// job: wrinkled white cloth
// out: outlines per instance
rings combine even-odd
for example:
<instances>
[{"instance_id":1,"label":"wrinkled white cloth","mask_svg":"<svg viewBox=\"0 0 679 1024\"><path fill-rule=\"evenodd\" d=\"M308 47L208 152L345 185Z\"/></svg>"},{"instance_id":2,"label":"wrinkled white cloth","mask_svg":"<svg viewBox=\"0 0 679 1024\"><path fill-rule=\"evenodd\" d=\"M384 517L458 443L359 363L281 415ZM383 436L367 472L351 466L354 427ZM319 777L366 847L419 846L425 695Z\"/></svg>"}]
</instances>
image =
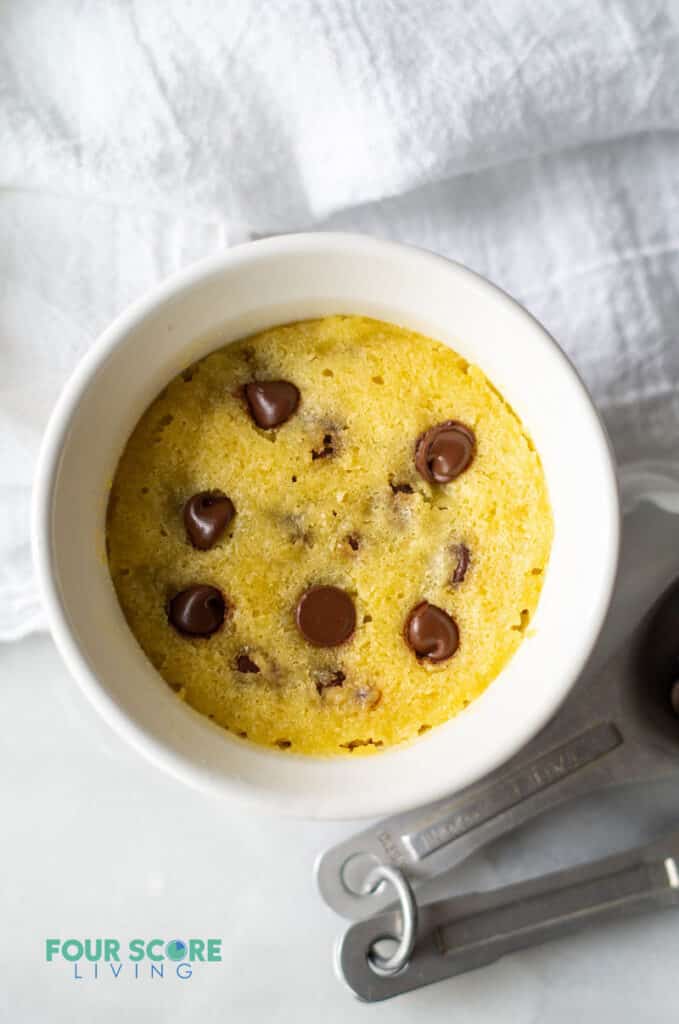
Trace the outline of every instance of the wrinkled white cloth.
<instances>
[{"instance_id":1,"label":"wrinkled white cloth","mask_svg":"<svg viewBox=\"0 0 679 1024\"><path fill-rule=\"evenodd\" d=\"M348 228L423 245L469 264L518 297L541 319L574 359L604 414L620 461L672 459L679 441L679 138L679 8L669 0L476 0L230 0L124 0L83 4L77 0L6 0L0 9L0 635L6 641L43 626L30 566L28 513L31 478L42 430L61 385L81 354L113 316L162 277L197 258L256 235L304 229Z\"/></svg>"}]
</instances>

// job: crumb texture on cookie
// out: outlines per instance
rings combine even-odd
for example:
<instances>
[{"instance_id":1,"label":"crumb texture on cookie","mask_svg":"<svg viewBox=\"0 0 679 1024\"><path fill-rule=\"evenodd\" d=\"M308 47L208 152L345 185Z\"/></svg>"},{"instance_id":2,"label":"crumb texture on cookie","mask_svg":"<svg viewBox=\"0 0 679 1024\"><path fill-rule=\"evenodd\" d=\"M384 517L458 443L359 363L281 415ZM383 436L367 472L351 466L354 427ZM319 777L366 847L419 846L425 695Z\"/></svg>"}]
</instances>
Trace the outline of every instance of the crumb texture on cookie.
<instances>
[{"instance_id":1,"label":"crumb texture on cookie","mask_svg":"<svg viewBox=\"0 0 679 1024\"><path fill-rule=\"evenodd\" d=\"M130 628L153 665L182 699L236 735L273 748L305 754L359 756L416 738L464 709L494 679L523 640L537 604L551 545L553 526L546 484L539 457L519 420L481 371L443 344L389 324L356 316L335 316L277 327L215 351L175 378L146 411L129 440L117 468L108 506L107 542L112 580ZM322 648L309 643L295 622L300 596L313 587L340 588L355 606L355 628L342 644ZM416 442L435 426L453 422L474 432L473 460L452 481L440 484L417 471ZM453 655L438 663L415 653L405 640L408 615L424 602L451 617L459 635ZM167 614L176 596L197 586L216 588L224 601L223 623L207 635L191 635L174 628ZM191 497L201 498L207 549L192 544L184 510ZM277 387L272 395L246 386L254 382L290 382L299 393Z\"/></svg>"}]
</instances>

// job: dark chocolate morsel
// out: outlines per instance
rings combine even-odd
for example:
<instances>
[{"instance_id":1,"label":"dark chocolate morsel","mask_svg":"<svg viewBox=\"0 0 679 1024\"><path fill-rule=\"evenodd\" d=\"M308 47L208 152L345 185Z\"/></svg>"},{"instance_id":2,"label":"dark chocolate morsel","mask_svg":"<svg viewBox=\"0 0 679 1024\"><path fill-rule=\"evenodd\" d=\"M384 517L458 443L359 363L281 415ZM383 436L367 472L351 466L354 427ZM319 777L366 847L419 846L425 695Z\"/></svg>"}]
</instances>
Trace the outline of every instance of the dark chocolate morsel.
<instances>
[{"instance_id":1,"label":"dark chocolate morsel","mask_svg":"<svg viewBox=\"0 0 679 1024\"><path fill-rule=\"evenodd\" d=\"M436 662L441 662L451 657L456 651L459 645L459 631L457 625L451 616L441 608L423 601L412 609L406 621L404 634L408 645L418 658Z\"/></svg>"},{"instance_id":2,"label":"dark chocolate morsel","mask_svg":"<svg viewBox=\"0 0 679 1024\"><path fill-rule=\"evenodd\" d=\"M235 508L231 499L219 491L207 491L194 494L184 505L183 515L187 536L191 544L199 550L208 550L216 544L235 516Z\"/></svg>"},{"instance_id":3,"label":"dark chocolate morsel","mask_svg":"<svg viewBox=\"0 0 679 1024\"><path fill-rule=\"evenodd\" d=\"M455 546L454 551L457 557L457 562L452 577L451 581L453 585L458 585L464 581L470 562L470 552L465 544L461 543Z\"/></svg>"},{"instance_id":4,"label":"dark chocolate morsel","mask_svg":"<svg viewBox=\"0 0 679 1024\"><path fill-rule=\"evenodd\" d=\"M402 493L409 494L413 494L413 488L410 484L406 483L395 483L392 481L390 481L390 487L393 494Z\"/></svg>"},{"instance_id":5,"label":"dark chocolate morsel","mask_svg":"<svg viewBox=\"0 0 679 1024\"><path fill-rule=\"evenodd\" d=\"M356 614L352 598L342 589L332 586L313 586L302 594L296 607L295 618L299 631L308 642L318 647L332 647L340 645L349 639L354 631L356 623Z\"/></svg>"},{"instance_id":6,"label":"dark chocolate morsel","mask_svg":"<svg viewBox=\"0 0 679 1024\"><path fill-rule=\"evenodd\" d=\"M287 421L297 409L300 398L300 392L295 385L287 381L254 381L245 385L244 391L250 413L255 423L263 429L271 429L280 425Z\"/></svg>"},{"instance_id":7,"label":"dark chocolate morsel","mask_svg":"<svg viewBox=\"0 0 679 1024\"><path fill-rule=\"evenodd\" d=\"M243 653L237 656L236 663L237 671L244 674L251 673L260 673L260 668L247 654Z\"/></svg>"},{"instance_id":8,"label":"dark chocolate morsel","mask_svg":"<svg viewBox=\"0 0 679 1024\"><path fill-rule=\"evenodd\" d=\"M430 483L446 484L452 481L468 468L475 454L476 443L473 431L463 424L456 421L447 421L430 428L417 440L415 452L415 466L420 475Z\"/></svg>"},{"instance_id":9,"label":"dark chocolate morsel","mask_svg":"<svg viewBox=\"0 0 679 1024\"><path fill-rule=\"evenodd\" d=\"M354 534L349 534L346 539L349 545L353 551L357 551L360 546L360 538Z\"/></svg>"},{"instance_id":10,"label":"dark chocolate morsel","mask_svg":"<svg viewBox=\"0 0 679 1024\"><path fill-rule=\"evenodd\" d=\"M326 433L323 437L323 448L312 450L312 461L325 458L334 455L334 444L332 434Z\"/></svg>"},{"instance_id":11,"label":"dark chocolate morsel","mask_svg":"<svg viewBox=\"0 0 679 1024\"><path fill-rule=\"evenodd\" d=\"M194 584L175 594L169 602L168 611L168 619L177 631L186 636L209 636L220 628L224 620L227 608L226 600L217 588L204 584Z\"/></svg>"}]
</instances>

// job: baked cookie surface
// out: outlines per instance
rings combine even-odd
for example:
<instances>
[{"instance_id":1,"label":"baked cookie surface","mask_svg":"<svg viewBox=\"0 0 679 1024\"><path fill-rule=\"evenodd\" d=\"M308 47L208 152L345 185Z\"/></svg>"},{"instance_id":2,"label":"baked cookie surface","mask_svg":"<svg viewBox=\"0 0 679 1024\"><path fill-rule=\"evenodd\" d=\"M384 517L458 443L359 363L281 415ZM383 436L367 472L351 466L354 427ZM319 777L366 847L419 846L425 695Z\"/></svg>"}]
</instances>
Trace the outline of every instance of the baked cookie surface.
<instances>
[{"instance_id":1,"label":"baked cookie surface","mask_svg":"<svg viewBox=\"0 0 679 1024\"><path fill-rule=\"evenodd\" d=\"M147 409L129 440L117 468L109 499L107 539L111 576L129 626L151 662L182 699L232 732L260 744L306 754L341 755L368 753L411 739L457 714L494 679L520 644L537 604L552 540L552 516L541 462L519 420L480 371L443 344L386 323L350 315L280 326L217 350L179 375Z\"/></svg>"}]
</instances>

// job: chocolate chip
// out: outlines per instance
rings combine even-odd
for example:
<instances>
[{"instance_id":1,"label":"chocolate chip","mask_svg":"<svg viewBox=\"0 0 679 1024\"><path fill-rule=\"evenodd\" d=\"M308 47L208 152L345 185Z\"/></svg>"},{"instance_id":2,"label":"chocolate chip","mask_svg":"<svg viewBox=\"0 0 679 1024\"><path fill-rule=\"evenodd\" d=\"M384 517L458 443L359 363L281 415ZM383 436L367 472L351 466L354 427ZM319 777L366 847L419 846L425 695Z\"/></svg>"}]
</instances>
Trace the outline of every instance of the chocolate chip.
<instances>
[{"instance_id":1,"label":"chocolate chip","mask_svg":"<svg viewBox=\"0 0 679 1024\"><path fill-rule=\"evenodd\" d=\"M451 657L456 651L459 645L459 630L453 618L441 608L424 601L414 607L407 618L404 632L406 641L418 658L434 662L441 662Z\"/></svg>"},{"instance_id":2,"label":"chocolate chip","mask_svg":"<svg viewBox=\"0 0 679 1024\"><path fill-rule=\"evenodd\" d=\"M270 429L279 426L288 420L297 409L300 399L300 393L297 387L289 381L256 381L246 384L244 390L250 413L255 423L263 429Z\"/></svg>"},{"instance_id":3,"label":"chocolate chip","mask_svg":"<svg viewBox=\"0 0 679 1024\"><path fill-rule=\"evenodd\" d=\"M457 561L455 569L453 573L451 581L453 585L458 585L464 581L470 562L470 552L465 544L461 543L454 546L454 551L457 557Z\"/></svg>"},{"instance_id":4,"label":"chocolate chip","mask_svg":"<svg viewBox=\"0 0 679 1024\"><path fill-rule=\"evenodd\" d=\"M355 607L352 598L342 589L332 586L313 586L302 594L297 605L295 615L296 623L300 632L307 641L315 646L326 647L334 647L346 642L354 632L356 621Z\"/></svg>"},{"instance_id":5,"label":"chocolate chip","mask_svg":"<svg viewBox=\"0 0 679 1024\"><path fill-rule=\"evenodd\" d=\"M449 483L467 469L474 457L476 444L474 434L471 429L456 421L447 421L430 428L417 440L415 452L415 466L420 475L428 482L442 484Z\"/></svg>"},{"instance_id":6,"label":"chocolate chip","mask_svg":"<svg viewBox=\"0 0 679 1024\"><path fill-rule=\"evenodd\" d=\"M184 505L183 515L187 536L191 544L199 550L207 550L214 546L220 538L235 516L235 508L231 499L219 491L205 491L193 495Z\"/></svg>"},{"instance_id":7,"label":"chocolate chip","mask_svg":"<svg viewBox=\"0 0 679 1024\"><path fill-rule=\"evenodd\" d=\"M409 494L413 494L413 488L410 484L406 483L395 483L392 481L390 481L390 487L393 494L402 493Z\"/></svg>"},{"instance_id":8,"label":"chocolate chip","mask_svg":"<svg viewBox=\"0 0 679 1024\"><path fill-rule=\"evenodd\" d=\"M358 536L352 534L347 536L347 541L349 545L353 551L357 551L360 546L360 540Z\"/></svg>"},{"instance_id":9,"label":"chocolate chip","mask_svg":"<svg viewBox=\"0 0 679 1024\"><path fill-rule=\"evenodd\" d=\"M331 434L326 433L323 438L323 448L316 450L312 450L312 461L328 457L334 454L333 438Z\"/></svg>"},{"instance_id":10,"label":"chocolate chip","mask_svg":"<svg viewBox=\"0 0 679 1024\"><path fill-rule=\"evenodd\" d=\"M321 670L316 675L316 689L319 696L323 696L325 690L342 686L346 678L345 674L342 670L333 671Z\"/></svg>"},{"instance_id":11,"label":"chocolate chip","mask_svg":"<svg viewBox=\"0 0 679 1024\"><path fill-rule=\"evenodd\" d=\"M236 663L237 671L244 674L251 673L260 673L260 668L245 652L237 656Z\"/></svg>"},{"instance_id":12,"label":"chocolate chip","mask_svg":"<svg viewBox=\"0 0 679 1024\"><path fill-rule=\"evenodd\" d=\"M220 628L224 620L227 608L226 602L220 591L215 587L203 584L194 584L174 595L168 605L168 618L170 622L179 633L189 636L209 636Z\"/></svg>"}]
</instances>

